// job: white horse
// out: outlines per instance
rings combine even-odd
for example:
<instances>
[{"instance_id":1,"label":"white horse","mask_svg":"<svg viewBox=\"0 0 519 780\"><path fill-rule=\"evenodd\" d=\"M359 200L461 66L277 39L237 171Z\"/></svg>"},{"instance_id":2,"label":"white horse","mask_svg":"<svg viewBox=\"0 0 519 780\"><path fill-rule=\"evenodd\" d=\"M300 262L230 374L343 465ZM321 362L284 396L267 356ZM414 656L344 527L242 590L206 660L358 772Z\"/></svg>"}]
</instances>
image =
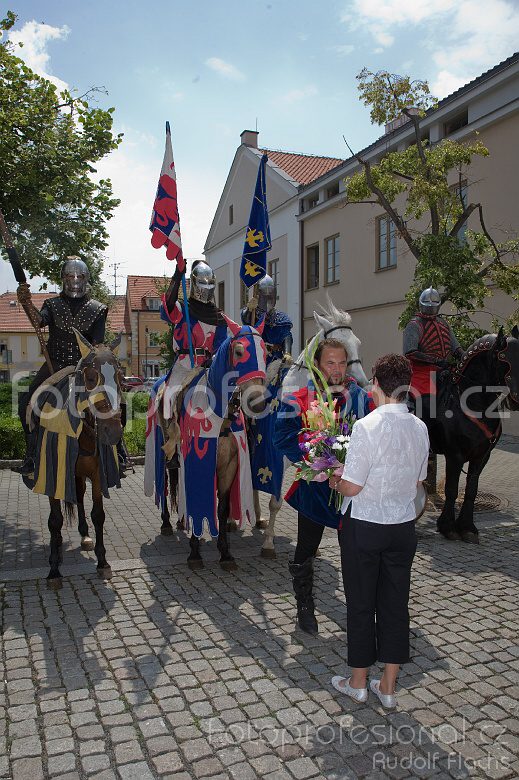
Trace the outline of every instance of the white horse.
<instances>
[{"instance_id":1,"label":"white horse","mask_svg":"<svg viewBox=\"0 0 519 780\"><path fill-rule=\"evenodd\" d=\"M350 314L337 308L328 297L326 307L321 307L322 315L314 311L314 319L319 329L308 345L308 350L310 354L317 343L327 338L334 338L341 342L347 351L348 359L348 372L362 388L370 383L363 370L359 352L361 342L352 330ZM275 521L283 502L282 497L278 500L275 495L271 495L269 502L269 518L267 522L262 516L259 498L259 491L254 490L254 505L256 521L256 527L265 529L265 537L261 552L262 557L275 558L274 537ZM282 398L306 386L308 382L309 374L305 364L305 351L303 350L290 368L283 380L281 394ZM291 462L284 458L284 472Z\"/></svg>"}]
</instances>

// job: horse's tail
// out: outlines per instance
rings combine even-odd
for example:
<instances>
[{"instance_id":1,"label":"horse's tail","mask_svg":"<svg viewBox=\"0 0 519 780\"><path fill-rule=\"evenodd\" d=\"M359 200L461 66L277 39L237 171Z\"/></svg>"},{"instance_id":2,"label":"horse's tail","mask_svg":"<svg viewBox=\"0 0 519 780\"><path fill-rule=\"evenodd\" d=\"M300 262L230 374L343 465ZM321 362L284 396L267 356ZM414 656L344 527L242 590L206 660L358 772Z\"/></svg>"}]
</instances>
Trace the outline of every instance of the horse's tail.
<instances>
[{"instance_id":1,"label":"horse's tail","mask_svg":"<svg viewBox=\"0 0 519 780\"><path fill-rule=\"evenodd\" d=\"M179 469L175 468L176 469L168 469L168 475L169 497L171 510L174 512L178 512L178 491Z\"/></svg>"},{"instance_id":2,"label":"horse's tail","mask_svg":"<svg viewBox=\"0 0 519 780\"><path fill-rule=\"evenodd\" d=\"M66 525L71 528L75 520L75 506L72 502L64 501L64 514Z\"/></svg>"}]
</instances>

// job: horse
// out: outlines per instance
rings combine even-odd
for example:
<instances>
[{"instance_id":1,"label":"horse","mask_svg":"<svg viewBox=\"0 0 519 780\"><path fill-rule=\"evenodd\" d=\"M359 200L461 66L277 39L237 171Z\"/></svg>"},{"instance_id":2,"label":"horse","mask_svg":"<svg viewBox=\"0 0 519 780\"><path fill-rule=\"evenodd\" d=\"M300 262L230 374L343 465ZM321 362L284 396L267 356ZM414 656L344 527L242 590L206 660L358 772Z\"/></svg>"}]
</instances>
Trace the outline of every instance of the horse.
<instances>
[{"instance_id":1,"label":"horse","mask_svg":"<svg viewBox=\"0 0 519 780\"><path fill-rule=\"evenodd\" d=\"M176 401L176 417L178 421L179 437L178 514L191 532L188 565L191 569L204 568L200 550L200 539L207 525L211 535L217 539L221 567L228 571L236 569L237 564L230 552L227 534L227 522L235 504L239 521L252 513L252 500L250 466L242 407L250 417L263 411L265 400L265 377L266 351L261 335L262 327L241 326L226 318L232 335L221 344L214 356L209 368L202 368L180 392ZM165 471L165 455L157 446L160 441L161 415L160 396L148 416L148 439L154 443L154 448L147 448L148 475L153 468L155 475L155 497L158 504L164 507ZM250 512L247 506L250 492Z\"/></svg>"},{"instance_id":2,"label":"horse","mask_svg":"<svg viewBox=\"0 0 519 780\"><path fill-rule=\"evenodd\" d=\"M362 388L369 384L364 372L360 356L360 341L352 330L350 314L337 308L328 296L326 307L321 307L322 315L314 311L314 317L318 330L307 346L289 368L279 360L269 366L267 383L275 390L268 402L272 416L267 423L272 429L275 424L275 417L281 398L302 388L308 383L308 371L305 364L305 354L307 350L311 354L317 343L331 336L343 343L348 355L348 371ZM282 505L281 489L284 470L290 463L277 453L270 451L268 457L269 462L260 469L261 474L253 474L253 479L258 488L254 490L254 503L256 527L265 529L264 543L261 549L261 556L270 559L276 558L274 543L274 534L277 515ZM259 492L270 493L268 522L262 517L259 499ZM256 431L252 430L252 437L264 434L263 425L259 425Z\"/></svg>"},{"instance_id":3,"label":"horse","mask_svg":"<svg viewBox=\"0 0 519 780\"><path fill-rule=\"evenodd\" d=\"M503 404L511 410L519 410L519 329L515 325L509 337L505 336L501 328L497 334L488 334L476 340L464 354L460 363L451 371L442 372L438 380L438 396L418 396L416 400L416 414L427 424L432 452L446 456L445 502L437 521L437 531L450 541L459 540L479 544L479 534L473 519L474 505L478 490L479 478L502 433L500 401L505 393ZM455 513L455 504L458 494L460 474L468 461L468 468L464 499L457 519Z\"/></svg>"},{"instance_id":4,"label":"horse","mask_svg":"<svg viewBox=\"0 0 519 780\"><path fill-rule=\"evenodd\" d=\"M82 358L75 368L69 367L54 374L36 390L30 401L27 414L29 423L34 426L33 415L39 417L37 457L34 474L24 477L25 484L35 492L48 496L50 508L48 523L50 534L50 569L47 579L47 586L56 590L62 588L62 576L59 568L62 561L62 530L64 519L61 502L65 501L65 515L70 522L76 505L83 549L92 549L83 502L88 478L91 482L93 506L91 515L96 535L94 550L97 558L97 572L104 579L110 579L113 573L107 561L103 538L104 515L103 497L109 497L109 487L120 487L117 445L123 434L121 419L121 384L122 374L114 351L120 343L120 335L110 344L91 345L85 337L75 331Z\"/></svg>"}]
</instances>

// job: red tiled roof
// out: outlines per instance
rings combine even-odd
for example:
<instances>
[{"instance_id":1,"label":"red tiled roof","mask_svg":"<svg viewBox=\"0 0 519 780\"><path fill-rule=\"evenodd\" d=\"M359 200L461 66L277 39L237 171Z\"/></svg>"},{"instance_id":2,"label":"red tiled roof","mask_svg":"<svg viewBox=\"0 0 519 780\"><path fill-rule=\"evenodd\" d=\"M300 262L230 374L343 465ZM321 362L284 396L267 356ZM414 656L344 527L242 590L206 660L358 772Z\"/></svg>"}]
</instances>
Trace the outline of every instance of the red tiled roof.
<instances>
[{"instance_id":1,"label":"red tiled roof","mask_svg":"<svg viewBox=\"0 0 519 780\"><path fill-rule=\"evenodd\" d=\"M11 333L20 332L35 332L33 327L17 300L16 292L6 292L0 295L0 332L7 332ZM41 293L32 293L32 301L39 310L45 300L56 296L58 293L46 292Z\"/></svg>"},{"instance_id":2,"label":"red tiled roof","mask_svg":"<svg viewBox=\"0 0 519 780\"><path fill-rule=\"evenodd\" d=\"M129 275L127 278L127 287L131 310L144 310L146 305L142 298L153 297L160 297L161 291L165 285L165 281L164 277L150 276L135 276Z\"/></svg>"},{"instance_id":3,"label":"red tiled roof","mask_svg":"<svg viewBox=\"0 0 519 780\"><path fill-rule=\"evenodd\" d=\"M270 161L283 170L300 185L306 185L338 166L344 163L344 159L300 154L289 152L268 150L263 148L261 151L267 154Z\"/></svg>"},{"instance_id":4,"label":"red tiled roof","mask_svg":"<svg viewBox=\"0 0 519 780\"><path fill-rule=\"evenodd\" d=\"M117 334L118 333L131 333L131 327L128 308L127 305L127 299L125 295L118 295L116 296L112 296L112 303L109 309L107 320L107 324L110 330Z\"/></svg>"}]
</instances>

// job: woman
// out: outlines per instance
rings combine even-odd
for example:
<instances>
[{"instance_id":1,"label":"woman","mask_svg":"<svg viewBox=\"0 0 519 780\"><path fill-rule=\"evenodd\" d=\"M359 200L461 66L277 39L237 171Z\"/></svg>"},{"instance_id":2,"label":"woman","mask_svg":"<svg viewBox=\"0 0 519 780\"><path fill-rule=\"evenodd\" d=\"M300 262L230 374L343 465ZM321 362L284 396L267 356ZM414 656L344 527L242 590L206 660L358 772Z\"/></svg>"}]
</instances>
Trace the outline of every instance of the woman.
<instances>
[{"instance_id":1,"label":"woman","mask_svg":"<svg viewBox=\"0 0 519 780\"><path fill-rule=\"evenodd\" d=\"M349 679L337 676L332 679L333 686L360 703L368 700L367 679L370 666L378 660L385 664L382 679L372 679L369 686L385 708L396 707L395 686L400 666L409 660L409 617L408 608L411 568L416 548L414 501L418 485L426 478L429 441L426 425L408 411L405 400L411 378L411 364L407 358L393 353L378 359L373 370L373 400L376 408L371 414L355 423L342 475L330 478L330 485L345 496L342 509L345 515L340 536L342 571L347 604L348 663L353 672Z\"/></svg>"}]
</instances>

